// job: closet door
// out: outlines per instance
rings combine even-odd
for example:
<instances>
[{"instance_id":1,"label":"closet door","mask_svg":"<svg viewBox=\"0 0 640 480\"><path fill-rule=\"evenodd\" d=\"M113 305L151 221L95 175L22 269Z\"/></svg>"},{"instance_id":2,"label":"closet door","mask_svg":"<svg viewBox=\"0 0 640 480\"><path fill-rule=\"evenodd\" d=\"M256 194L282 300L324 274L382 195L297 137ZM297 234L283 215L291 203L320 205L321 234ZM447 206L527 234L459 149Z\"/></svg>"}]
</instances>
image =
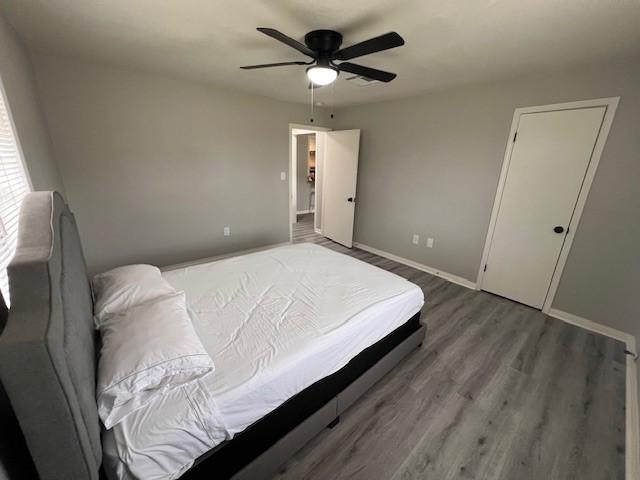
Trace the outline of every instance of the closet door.
<instances>
[{"instance_id":1,"label":"closet door","mask_svg":"<svg viewBox=\"0 0 640 480\"><path fill-rule=\"evenodd\" d=\"M566 235L599 132L605 112L605 107L588 108L525 114L521 115L511 156L482 284L483 289L537 308L543 306Z\"/></svg>"}]
</instances>

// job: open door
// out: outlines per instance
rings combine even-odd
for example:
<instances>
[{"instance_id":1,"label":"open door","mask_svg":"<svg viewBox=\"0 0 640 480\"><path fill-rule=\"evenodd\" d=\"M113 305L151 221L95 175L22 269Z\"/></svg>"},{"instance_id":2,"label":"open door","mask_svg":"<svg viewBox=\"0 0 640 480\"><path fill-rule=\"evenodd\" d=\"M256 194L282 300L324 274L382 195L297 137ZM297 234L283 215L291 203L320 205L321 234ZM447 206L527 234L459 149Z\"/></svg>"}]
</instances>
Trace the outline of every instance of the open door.
<instances>
[{"instance_id":1,"label":"open door","mask_svg":"<svg viewBox=\"0 0 640 480\"><path fill-rule=\"evenodd\" d=\"M322 182L323 189L322 196L322 234L327 237L351 249L352 245L355 205L360 133L360 130L346 130L325 132L323 177Z\"/></svg>"}]
</instances>

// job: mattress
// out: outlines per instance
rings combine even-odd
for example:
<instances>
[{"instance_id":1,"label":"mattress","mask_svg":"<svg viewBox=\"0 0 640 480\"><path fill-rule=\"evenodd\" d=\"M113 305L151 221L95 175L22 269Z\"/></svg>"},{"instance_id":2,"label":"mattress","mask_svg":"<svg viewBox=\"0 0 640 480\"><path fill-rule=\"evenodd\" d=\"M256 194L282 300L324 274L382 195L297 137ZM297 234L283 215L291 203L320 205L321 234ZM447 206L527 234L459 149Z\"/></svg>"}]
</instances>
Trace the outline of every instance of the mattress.
<instances>
[{"instance_id":1,"label":"mattress","mask_svg":"<svg viewBox=\"0 0 640 480\"><path fill-rule=\"evenodd\" d=\"M420 310L424 302L421 289L401 277L353 258L313 244L297 244L228 259L165 272L164 277L175 289L184 291L196 331L215 364L215 372L196 382L172 390L143 409L136 411L104 435L105 467L111 478L178 478L199 456L240 432L310 385L342 368L354 357L407 321Z\"/></svg>"}]
</instances>

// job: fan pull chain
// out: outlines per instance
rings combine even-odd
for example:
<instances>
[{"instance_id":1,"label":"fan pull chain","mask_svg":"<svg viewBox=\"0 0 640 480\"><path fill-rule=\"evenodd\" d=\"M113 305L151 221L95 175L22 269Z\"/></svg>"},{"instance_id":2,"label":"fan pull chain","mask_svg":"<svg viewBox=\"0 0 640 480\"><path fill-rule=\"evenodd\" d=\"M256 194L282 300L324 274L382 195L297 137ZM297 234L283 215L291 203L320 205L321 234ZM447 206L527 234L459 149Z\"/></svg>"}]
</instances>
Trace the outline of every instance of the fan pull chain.
<instances>
[{"instance_id":1,"label":"fan pull chain","mask_svg":"<svg viewBox=\"0 0 640 480\"><path fill-rule=\"evenodd\" d=\"M335 97L335 82L331 84L331 111L330 118L333 119L334 117Z\"/></svg>"},{"instance_id":2,"label":"fan pull chain","mask_svg":"<svg viewBox=\"0 0 640 480\"><path fill-rule=\"evenodd\" d=\"M313 123L314 121L314 117L313 119L314 113L314 90L313 85L314 84L310 83L311 100L310 111L311 119L310 117L310 122Z\"/></svg>"}]
</instances>

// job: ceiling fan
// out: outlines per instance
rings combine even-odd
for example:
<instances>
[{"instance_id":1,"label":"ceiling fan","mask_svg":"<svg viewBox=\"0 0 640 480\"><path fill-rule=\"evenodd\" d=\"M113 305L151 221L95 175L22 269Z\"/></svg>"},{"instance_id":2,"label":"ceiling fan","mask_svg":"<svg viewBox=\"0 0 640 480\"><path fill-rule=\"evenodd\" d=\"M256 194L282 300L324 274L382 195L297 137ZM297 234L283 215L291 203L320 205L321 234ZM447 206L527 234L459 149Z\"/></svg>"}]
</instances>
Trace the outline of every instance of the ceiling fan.
<instances>
[{"instance_id":1,"label":"ceiling fan","mask_svg":"<svg viewBox=\"0 0 640 480\"><path fill-rule=\"evenodd\" d=\"M370 79L385 82L390 82L395 78L396 74L348 62L347 60L398 47L404 45L404 40L397 32L390 32L353 45L345 48L340 49L343 40L341 33L331 30L315 30L308 33L304 36L305 45L272 28L257 28L257 30L291 47L312 59L310 62L296 61L254 65L239 67L243 69L254 69L298 65L310 65L306 70L308 78L314 86L323 86L332 83L337 77L340 72L347 72Z\"/></svg>"}]
</instances>

